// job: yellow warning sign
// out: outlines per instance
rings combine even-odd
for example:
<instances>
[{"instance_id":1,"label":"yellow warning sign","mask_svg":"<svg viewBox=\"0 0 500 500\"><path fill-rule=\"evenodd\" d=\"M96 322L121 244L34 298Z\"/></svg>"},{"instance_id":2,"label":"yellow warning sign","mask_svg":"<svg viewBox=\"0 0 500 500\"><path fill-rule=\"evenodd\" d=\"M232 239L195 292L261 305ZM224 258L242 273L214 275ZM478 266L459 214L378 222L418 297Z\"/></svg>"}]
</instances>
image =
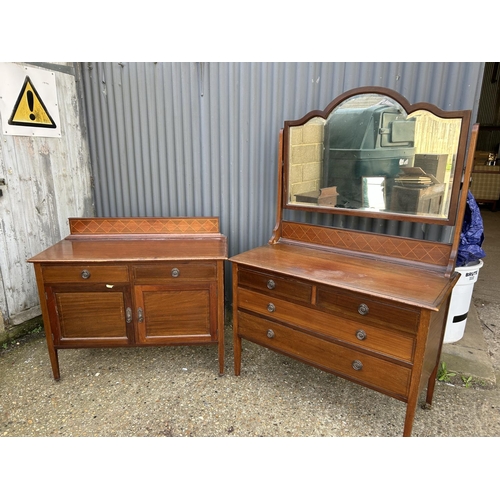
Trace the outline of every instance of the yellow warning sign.
<instances>
[{"instance_id":1,"label":"yellow warning sign","mask_svg":"<svg viewBox=\"0 0 500 500\"><path fill-rule=\"evenodd\" d=\"M51 117L39 95L28 76L27 76L21 91L15 105L11 116L8 122L11 125L38 127L56 128L56 124Z\"/></svg>"}]
</instances>

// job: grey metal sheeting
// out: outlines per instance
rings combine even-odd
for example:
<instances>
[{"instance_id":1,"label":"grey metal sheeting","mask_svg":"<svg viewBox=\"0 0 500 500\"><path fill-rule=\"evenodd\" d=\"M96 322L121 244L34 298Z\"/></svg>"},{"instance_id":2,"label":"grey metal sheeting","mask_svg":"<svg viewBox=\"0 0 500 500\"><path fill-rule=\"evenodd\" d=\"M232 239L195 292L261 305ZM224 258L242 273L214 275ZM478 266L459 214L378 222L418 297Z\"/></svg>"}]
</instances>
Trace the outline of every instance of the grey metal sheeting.
<instances>
[{"instance_id":1,"label":"grey metal sheeting","mask_svg":"<svg viewBox=\"0 0 500 500\"><path fill-rule=\"evenodd\" d=\"M222 232L228 236L230 256L267 242L275 225L276 207L278 133L284 121L299 119L312 109L324 109L336 96L349 89L369 85L383 86L396 90L412 103L428 101L445 110L471 109L473 123L477 113L484 63L478 62L429 63L425 62L86 62L81 64L82 85L91 154L97 216L220 216ZM445 242L449 240L450 228L436 228L432 234L419 224L385 222L375 219L336 217L330 219L332 225L406 236L418 236ZM312 222L320 220L317 214L308 219Z\"/></svg>"}]
</instances>

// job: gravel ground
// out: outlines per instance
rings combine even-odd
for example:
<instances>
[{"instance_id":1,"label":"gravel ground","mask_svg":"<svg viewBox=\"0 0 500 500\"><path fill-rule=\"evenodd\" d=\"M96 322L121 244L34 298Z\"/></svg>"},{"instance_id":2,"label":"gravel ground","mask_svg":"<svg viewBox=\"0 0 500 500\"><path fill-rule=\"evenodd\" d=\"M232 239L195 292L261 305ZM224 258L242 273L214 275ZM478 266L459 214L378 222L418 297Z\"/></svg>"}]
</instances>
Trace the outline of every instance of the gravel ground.
<instances>
[{"instance_id":1,"label":"gravel ground","mask_svg":"<svg viewBox=\"0 0 500 500\"><path fill-rule=\"evenodd\" d=\"M59 350L61 381L53 381L43 332L28 335L0 354L1 401L0 406L0 436L74 436L127 437L131 436L182 437L262 436L266 437L317 436L401 436L406 406L398 401L247 342L243 342L242 373L239 377L233 375L231 325L226 330L226 374L220 378L217 372L217 351L215 346ZM497 388L453 386L438 382L431 411L417 408L412 436L500 436L500 392Z\"/></svg>"},{"instance_id":2,"label":"gravel ground","mask_svg":"<svg viewBox=\"0 0 500 500\"><path fill-rule=\"evenodd\" d=\"M478 385L470 388L437 382L431 411L417 408L412 436L416 437L439 436L491 437L487 439L409 439L383 439L401 436L406 408L403 403L244 341L242 375L233 376L231 325L226 326L226 375L218 377L217 346L60 350L61 381L53 380L43 331L24 336L0 352L0 462L4 478L1 491L13 491L5 498L30 499L55 492L72 499L200 498L217 490L220 497L237 494L243 498L329 498L333 491L371 496L375 490L386 499L422 496L421 488L408 489L409 477L426 478L436 496L451 495L454 499L491 498L497 494L498 440L500 433L500 389ZM498 370L497 347L489 349ZM248 439L222 439L226 437L244 437ZM188 436L196 439L175 439Z\"/></svg>"}]
</instances>

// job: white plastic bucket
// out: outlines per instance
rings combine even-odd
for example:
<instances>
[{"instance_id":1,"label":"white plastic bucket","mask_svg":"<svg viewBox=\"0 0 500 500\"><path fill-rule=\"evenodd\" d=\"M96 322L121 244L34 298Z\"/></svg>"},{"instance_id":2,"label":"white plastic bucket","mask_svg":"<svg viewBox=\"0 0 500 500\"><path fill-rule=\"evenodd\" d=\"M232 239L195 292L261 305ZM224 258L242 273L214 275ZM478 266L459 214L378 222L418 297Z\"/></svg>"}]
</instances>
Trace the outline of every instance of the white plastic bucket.
<instances>
[{"instance_id":1,"label":"white plastic bucket","mask_svg":"<svg viewBox=\"0 0 500 500\"><path fill-rule=\"evenodd\" d=\"M460 277L452 292L447 321L443 343L451 343L459 341L463 337L465 329L468 314L470 307L474 285L478 278L479 270L483 265L483 262L480 258L479 263L470 266L456 267L454 270L460 273Z\"/></svg>"}]
</instances>

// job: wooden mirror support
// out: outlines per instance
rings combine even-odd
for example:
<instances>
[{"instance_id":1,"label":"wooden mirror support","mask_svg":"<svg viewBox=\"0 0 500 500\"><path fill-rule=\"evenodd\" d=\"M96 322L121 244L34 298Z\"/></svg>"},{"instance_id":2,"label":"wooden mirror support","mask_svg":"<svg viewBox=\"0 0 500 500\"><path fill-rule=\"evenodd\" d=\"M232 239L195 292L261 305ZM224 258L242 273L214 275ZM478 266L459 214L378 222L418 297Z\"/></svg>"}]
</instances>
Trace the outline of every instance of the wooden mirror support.
<instances>
[{"instance_id":1,"label":"wooden mirror support","mask_svg":"<svg viewBox=\"0 0 500 500\"><path fill-rule=\"evenodd\" d=\"M242 340L250 341L397 399L407 404L403 435L411 435L419 395L427 386L426 403L431 405L440 357L451 292L459 276L454 270L478 128L473 126L466 156L471 111L445 112L430 104L410 105L404 97L388 89L368 87L348 92L337 98L323 111L312 111L299 120L286 122L279 135L277 221L269 244L232 256L234 351L235 374L240 376ZM319 212L452 227L449 242L439 242L287 220L283 216L286 211ZM390 116L384 117L386 107Z\"/></svg>"},{"instance_id":2,"label":"wooden mirror support","mask_svg":"<svg viewBox=\"0 0 500 500\"><path fill-rule=\"evenodd\" d=\"M227 258L227 238L219 233L219 219L210 217L194 218L70 218L70 236L28 260L34 264L50 359L54 378L60 379L58 350L69 348L152 346L210 344L218 344L219 374L224 372L224 263Z\"/></svg>"}]
</instances>

